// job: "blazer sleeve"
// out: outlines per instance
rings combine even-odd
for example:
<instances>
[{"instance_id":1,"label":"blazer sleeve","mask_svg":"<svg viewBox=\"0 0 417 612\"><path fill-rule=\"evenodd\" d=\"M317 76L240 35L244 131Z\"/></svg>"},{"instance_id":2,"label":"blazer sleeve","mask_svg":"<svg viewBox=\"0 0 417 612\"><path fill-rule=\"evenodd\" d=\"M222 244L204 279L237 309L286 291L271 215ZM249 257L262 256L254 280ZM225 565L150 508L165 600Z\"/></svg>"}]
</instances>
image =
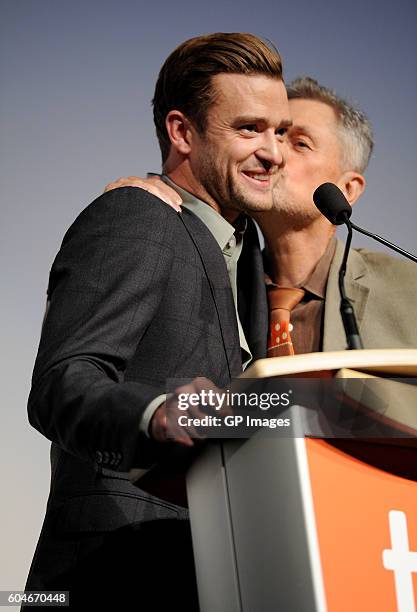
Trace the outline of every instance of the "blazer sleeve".
<instances>
[{"instance_id":1,"label":"blazer sleeve","mask_svg":"<svg viewBox=\"0 0 417 612\"><path fill-rule=\"evenodd\" d=\"M149 193L136 188L122 188L105 193L83 211L68 231L52 266L48 290L50 305L44 324L29 397L28 410L30 423L49 439L68 452L92 462L106 454L112 458L111 468L126 472L132 467L149 467L157 459L159 445L139 431L141 415L152 399L165 392L164 388L146 381L124 381L124 373L150 323L156 315L169 277L173 258L171 241L178 214Z\"/></svg>"}]
</instances>

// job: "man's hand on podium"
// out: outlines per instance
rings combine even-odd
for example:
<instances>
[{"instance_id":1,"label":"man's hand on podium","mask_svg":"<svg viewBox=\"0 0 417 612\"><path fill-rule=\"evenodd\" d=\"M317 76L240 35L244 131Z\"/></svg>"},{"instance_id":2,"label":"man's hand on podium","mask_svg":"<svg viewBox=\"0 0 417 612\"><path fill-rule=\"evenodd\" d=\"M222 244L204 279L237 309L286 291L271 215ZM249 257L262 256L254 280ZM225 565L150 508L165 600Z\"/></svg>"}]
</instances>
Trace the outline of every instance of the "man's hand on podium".
<instances>
[{"instance_id":1,"label":"man's hand on podium","mask_svg":"<svg viewBox=\"0 0 417 612\"><path fill-rule=\"evenodd\" d=\"M204 403L204 411L202 411L200 403L195 400L197 393L200 397L204 394L218 394L223 392L210 380L203 377L198 377L189 384L176 388L174 392L155 412L151 420L149 430L152 438L160 442L175 442L183 446L191 447L195 445L195 441L200 441L206 438L201 429L197 430L193 423L193 419L201 419L210 414L220 416L229 413L228 405L219 410ZM186 409L184 406L185 399L181 401L182 406L179 405L179 398L189 398ZM187 424L179 424L179 417L187 417L181 420Z\"/></svg>"}]
</instances>

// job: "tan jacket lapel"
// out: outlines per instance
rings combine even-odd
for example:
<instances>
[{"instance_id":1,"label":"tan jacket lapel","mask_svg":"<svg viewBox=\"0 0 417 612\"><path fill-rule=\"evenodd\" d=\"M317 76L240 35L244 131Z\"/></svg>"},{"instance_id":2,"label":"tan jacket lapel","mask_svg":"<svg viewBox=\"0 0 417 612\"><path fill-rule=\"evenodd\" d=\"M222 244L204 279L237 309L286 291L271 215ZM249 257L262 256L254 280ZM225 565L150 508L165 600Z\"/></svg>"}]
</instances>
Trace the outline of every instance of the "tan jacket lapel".
<instances>
[{"instance_id":1,"label":"tan jacket lapel","mask_svg":"<svg viewBox=\"0 0 417 612\"><path fill-rule=\"evenodd\" d=\"M323 351L340 350L346 349L346 340L339 308L340 304L340 297L338 285L338 274L344 251L344 244L338 240L335 254L330 268L326 292L323 337ZM364 316L370 289L368 269L365 261L361 254L355 250L351 250L349 256L345 283L346 293L348 297L352 302L359 328Z\"/></svg>"}]
</instances>

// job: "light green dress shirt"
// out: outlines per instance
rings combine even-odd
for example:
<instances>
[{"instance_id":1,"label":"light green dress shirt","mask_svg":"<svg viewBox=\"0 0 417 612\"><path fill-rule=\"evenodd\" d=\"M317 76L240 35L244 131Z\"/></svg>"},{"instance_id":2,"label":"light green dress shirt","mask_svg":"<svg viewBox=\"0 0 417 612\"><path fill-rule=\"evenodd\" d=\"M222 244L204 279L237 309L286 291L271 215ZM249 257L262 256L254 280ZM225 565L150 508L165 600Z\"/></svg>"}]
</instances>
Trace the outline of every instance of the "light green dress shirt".
<instances>
[{"instance_id":1,"label":"light green dress shirt","mask_svg":"<svg viewBox=\"0 0 417 612\"><path fill-rule=\"evenodd\" d=\"M237 305L237 264L243 245L243 238L246 222L242 230L238 230L209 205L175 184L167 175L161 175L162 180L175 190L181 197L183 201L182 206L189 209L203 222L213 235L223 254L226 264L232 290L236 314L242 358L243 370L248 365L252 357L239 317ZM143 413L139 429L147 434L150 421L155 411L166 399L167 395L161 395L153 399Z\"/></svg>"}]
</instances>

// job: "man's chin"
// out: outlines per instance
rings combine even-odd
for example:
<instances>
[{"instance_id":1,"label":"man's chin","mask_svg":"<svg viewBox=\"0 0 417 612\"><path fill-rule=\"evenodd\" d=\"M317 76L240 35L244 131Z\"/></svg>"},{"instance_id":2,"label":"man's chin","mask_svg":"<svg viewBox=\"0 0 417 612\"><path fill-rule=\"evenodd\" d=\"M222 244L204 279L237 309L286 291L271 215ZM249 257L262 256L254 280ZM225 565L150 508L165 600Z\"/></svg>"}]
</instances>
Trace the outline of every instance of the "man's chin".
<instances>
[{"instance_id":1,"label":"man's chin","mask_svg":"<svg viewBox=\"0 0 417 612\"><path fill-rule=\"evenodd\" d=\"M245 190L246 191L235 194L234 200L241 210L247 212L247 213L267 211L272 209L273 205L272 192L256 192Z\"/></svg>"},{"instance_id":2,"label":"man's chin","mask_svg":"<svg viewBox=\"0 0 417 612\"><path fill-rule=\"evenodd\" d=\"M263 212L272 211L272 203L266 204L262 204L250 202L246 202L244 203L239 203L239 210L246 213L250 215L262 214Z\"/></svg>"}]
</instances>

